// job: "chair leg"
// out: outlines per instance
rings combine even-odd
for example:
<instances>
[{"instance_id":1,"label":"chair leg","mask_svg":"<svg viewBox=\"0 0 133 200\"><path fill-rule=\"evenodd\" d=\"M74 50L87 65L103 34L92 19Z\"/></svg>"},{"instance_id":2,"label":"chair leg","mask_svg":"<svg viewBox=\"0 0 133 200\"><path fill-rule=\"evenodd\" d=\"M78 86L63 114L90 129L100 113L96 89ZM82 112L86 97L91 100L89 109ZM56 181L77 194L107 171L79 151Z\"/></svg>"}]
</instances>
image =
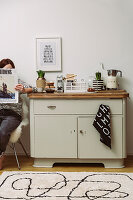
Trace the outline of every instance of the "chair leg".
<instances>
[{"instance_id":1,"label":"chair leg","mask_svg":"<svg viewBox=\"0 0 133 200\"><path fill-rule=\"evenodd\" d=\"M16 152L15 143L12 144L15 156L17 162L18 168L20 171L20 166L17 154Z\"/></svg>"},{"instance_id":2,"label":"chair leg","mask_svg":"<svg viewBox=\"0 0 133 200\"><path fill-rule=\"evenodd\" d=\"M27 152L26 151L26 150L23 145L20 139L18 140L20 141L18 141L22 148L28 158L29 158L29 156Z\"/></svg>"}]
</instances>

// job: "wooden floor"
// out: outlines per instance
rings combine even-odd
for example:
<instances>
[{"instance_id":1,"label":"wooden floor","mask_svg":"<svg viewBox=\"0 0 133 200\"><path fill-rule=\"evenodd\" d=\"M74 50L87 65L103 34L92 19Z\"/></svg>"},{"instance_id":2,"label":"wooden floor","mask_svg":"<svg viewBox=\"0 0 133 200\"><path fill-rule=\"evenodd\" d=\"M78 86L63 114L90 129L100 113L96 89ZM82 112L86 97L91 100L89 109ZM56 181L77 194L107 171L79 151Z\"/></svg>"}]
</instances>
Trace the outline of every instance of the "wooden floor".
<instances>
[{"instance_id":1,"label":"wooden floor","mask_svg":"<svg viewBox=\"0 0 133 200\"><path fill-rule=\"evenodd\" d=\"M32 166L33 164L33 160L32 158L28 158L24 156L19 156L19 160L21 168L21 171L51 171L49 172L56 171L73 172L124 172L133 173L133 156L128 156L127 160L126 158L125 161L125 167L120 169L105 169L102 164L66 164L62 163L54 164L54 167L52 168L36 168ZM0 174L5 171L19 171L17 167L17 164L14 156L6 156L6 158L4 163L4 167L1 171L0 169Z\"/></svg>"}]
</instances>

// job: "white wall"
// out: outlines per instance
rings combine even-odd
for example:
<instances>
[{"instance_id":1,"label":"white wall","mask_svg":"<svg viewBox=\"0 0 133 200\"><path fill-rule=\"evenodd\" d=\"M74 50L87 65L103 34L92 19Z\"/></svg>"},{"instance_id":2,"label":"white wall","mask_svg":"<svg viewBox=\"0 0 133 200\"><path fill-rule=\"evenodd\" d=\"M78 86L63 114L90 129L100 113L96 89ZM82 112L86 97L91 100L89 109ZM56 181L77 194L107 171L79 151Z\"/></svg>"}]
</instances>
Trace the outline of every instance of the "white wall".
<instances>
[{"instance_id":1,"label":"white wall","mask_svg":"<svg viewBox=\"0 0 133 200\"><path fill-rule=\"evenodd\" d=\"M128 101L127 135L127 140L128 154L133 154L133 136L132 132L133 106L133 78L132 80L133 72L133 61L132 57L133 47L133 0L0 0L0 59L8 57L14 61L19 74L22 79L35 86L36 75L35 56L35 37L53 37L58 36L62 37L62 72L65 76L66 73L74 73L85 74L88 76L94 74L97 70L101 70L98 63L102 62L109 68L115 68L123 71L123 77L120 81L120 87L127 90L130 94L130 98ZM55 80L58 73L47 73L46 76L47 80ZM28 148L29 140L29 135L26 135L26 130L23 136Z\"/></svg>"}]
</instances>

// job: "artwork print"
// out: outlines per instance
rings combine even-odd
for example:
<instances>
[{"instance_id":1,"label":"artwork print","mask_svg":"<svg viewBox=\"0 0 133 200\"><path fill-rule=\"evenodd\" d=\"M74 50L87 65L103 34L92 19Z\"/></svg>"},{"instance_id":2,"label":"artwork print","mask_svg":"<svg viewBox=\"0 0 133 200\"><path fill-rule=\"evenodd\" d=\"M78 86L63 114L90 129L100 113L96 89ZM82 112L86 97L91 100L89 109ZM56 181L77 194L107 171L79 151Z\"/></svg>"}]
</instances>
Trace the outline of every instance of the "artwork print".
<instances>
[{"instance_id":1,"label":"artwork print","mask_svg":"<svg viewBox=\"0 0 133 200\"><path fill-rule=\"evenodd\" d=\"M17 75L15 70L7 69L0 69L0 103L18 103L18 93L15 89L15 87L18 83L18 80Z\"/></svg>"},{"instance_id":2,"label":"artwork print","mask_svg":"<svg viewBox=\"0 0 133 200\"><path fill-rule=\"evenodd\" d=\"M40 58L41 64L42 66L55 65L56 63L56 44L53 42L45 43L41 42L40 45L40 50L41 48L40 54Z\"/></svg>"},{"instance_id":3,"label":"artwork print","mask_svg":"<svg viewBox=\"0 0 133 200\"><path fill-rule=\"evenodd\" d=\"M36 38L36 66L37 70L50 71L61 71L61 38Z\"/></svg>"}]
</instances>

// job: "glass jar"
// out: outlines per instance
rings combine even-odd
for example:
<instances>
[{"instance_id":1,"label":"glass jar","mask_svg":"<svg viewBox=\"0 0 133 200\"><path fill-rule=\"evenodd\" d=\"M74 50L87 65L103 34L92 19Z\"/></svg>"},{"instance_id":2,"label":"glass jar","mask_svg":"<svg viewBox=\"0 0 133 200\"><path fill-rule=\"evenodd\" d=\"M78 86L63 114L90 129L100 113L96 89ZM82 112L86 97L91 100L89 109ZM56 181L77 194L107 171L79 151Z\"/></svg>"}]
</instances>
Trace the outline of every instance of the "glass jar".
<instances>
[{"instance_id":1,"label":"glass jar","mask_svg":"<svg viewBox=\"0 0 133 200\"><path fill-rule=\"evenodd\" d=\"M94 92L93 85L93 80L96 78L93 76L89 76L88 79L87 83L88 81L88 90L86 91L90 92Z\"/></svg>"}]
</instances>

